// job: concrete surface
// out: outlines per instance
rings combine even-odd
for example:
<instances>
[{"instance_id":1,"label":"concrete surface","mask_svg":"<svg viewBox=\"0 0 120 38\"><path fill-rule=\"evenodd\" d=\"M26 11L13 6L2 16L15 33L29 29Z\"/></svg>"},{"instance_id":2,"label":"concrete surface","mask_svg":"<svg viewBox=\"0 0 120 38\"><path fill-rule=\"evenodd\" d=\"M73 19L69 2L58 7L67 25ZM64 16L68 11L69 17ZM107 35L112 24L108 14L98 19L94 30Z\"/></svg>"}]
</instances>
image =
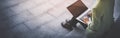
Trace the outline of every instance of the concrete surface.
<instances>
[{"instance_id":1,"label":"concrete surface","mask_svg":"<svg viewBox=\"0 0 120 38\"><path fill-rule=\"evenodd\" d=\"M70 12L65 8L75 2L77 0L0 0L0 38L83 38L84 36L84 32L81 31L84 31L77 28L73 28L75 29L71 31L69 31L65 29L61 26L61 22L63 22L67 19L71 19L72 15L71 16Z\"/></svg>"}]
</instances>

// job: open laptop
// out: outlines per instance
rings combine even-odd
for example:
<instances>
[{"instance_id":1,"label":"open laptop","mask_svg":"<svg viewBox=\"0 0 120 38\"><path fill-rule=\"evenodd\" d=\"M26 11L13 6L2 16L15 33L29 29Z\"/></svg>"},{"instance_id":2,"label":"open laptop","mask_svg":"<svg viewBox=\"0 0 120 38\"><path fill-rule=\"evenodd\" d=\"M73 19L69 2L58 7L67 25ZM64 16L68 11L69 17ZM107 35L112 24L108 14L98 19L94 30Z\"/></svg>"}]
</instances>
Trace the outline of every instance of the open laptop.
<instances>
[{"instance_id":1,"label":"open laptop","mask_svg":"<svg viewBox=\"0 0 120 38\"><path fill-rule=\"evenodd\" d=\"M88 7L80 0L79 0L77 1L68 7L67 8L73 16L73 18L74 18L81 22L85 24L89 24L91 21L91 19L89 17L91 16L87 17L90 13L90 9L88 9ZM87 21L87 22L86 23L86 21Z\"/></svg>"}]
</instances>

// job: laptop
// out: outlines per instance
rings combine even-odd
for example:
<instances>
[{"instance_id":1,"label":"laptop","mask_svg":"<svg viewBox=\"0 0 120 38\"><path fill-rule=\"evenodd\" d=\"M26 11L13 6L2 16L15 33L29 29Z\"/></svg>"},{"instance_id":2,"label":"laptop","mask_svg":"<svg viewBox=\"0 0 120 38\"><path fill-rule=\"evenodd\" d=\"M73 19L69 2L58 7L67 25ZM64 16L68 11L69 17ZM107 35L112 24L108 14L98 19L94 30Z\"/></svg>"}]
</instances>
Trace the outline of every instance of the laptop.
<instances>
[{"instance_id":1,"label":"laptop","mask_svg":"<svg viewBox=\"0 0 120 38\"><path fill-rule=\"evenodd\" d=\"M89 24L91 21L90 17L91 18L89 15L90 13L90 9L88 9L88 7L80 0L77 1L68 7L67 8L73 16L73 18L74 18L81 22L85 24Z\"/></svg>"}]
</instances>

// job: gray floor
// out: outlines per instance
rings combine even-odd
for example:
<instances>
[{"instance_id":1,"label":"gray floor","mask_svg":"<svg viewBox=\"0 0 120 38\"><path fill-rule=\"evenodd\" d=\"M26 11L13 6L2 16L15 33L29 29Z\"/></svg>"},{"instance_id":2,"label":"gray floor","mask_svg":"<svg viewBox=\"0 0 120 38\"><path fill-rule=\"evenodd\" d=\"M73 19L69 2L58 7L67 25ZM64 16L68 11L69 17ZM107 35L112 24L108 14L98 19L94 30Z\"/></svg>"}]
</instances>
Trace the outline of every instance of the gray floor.
<instances>
[{"instance_id":1,"label":"gray floor","mask_svg":"<svg viewBox=\"0 0 120 38\"><path fill-rule=\"evenodd\" d=\"M84 31L80 29L76 28L73 29L75 30L69 31L67 30L62 27L61 26L61 22L63 22L67 19L71 19L72 15L71 16L70 12L65 8L75 2L77 0L0 0L0 38L85 38L84 35Z\"/></svg>"},{"instance_id":2,"label":"gray floor","mask_svg":"<svg viewBox=\"0 0 120 38\"><path fill-rule=\"evenodd\" d=\"M113 25L115 26L112 26L111 30L108 32L105 38L120 38L120 17L119 15L119 19L118 17L119 21L118 19L115 24Z\"/></svg>"},{"instance_id":3,"label":"gray floor","mask_svg":"<svg viewBox=\"0 0 120 38\"><path fill-rule=\"evenodd\" d=\"M110 31L108 32L106 37L104 38L120 38L120 1L119 3L120 0L115 0L115 4L114 15L115 20L116 20L114 25L112 27Z\"/></svg>"}]
</instances>

